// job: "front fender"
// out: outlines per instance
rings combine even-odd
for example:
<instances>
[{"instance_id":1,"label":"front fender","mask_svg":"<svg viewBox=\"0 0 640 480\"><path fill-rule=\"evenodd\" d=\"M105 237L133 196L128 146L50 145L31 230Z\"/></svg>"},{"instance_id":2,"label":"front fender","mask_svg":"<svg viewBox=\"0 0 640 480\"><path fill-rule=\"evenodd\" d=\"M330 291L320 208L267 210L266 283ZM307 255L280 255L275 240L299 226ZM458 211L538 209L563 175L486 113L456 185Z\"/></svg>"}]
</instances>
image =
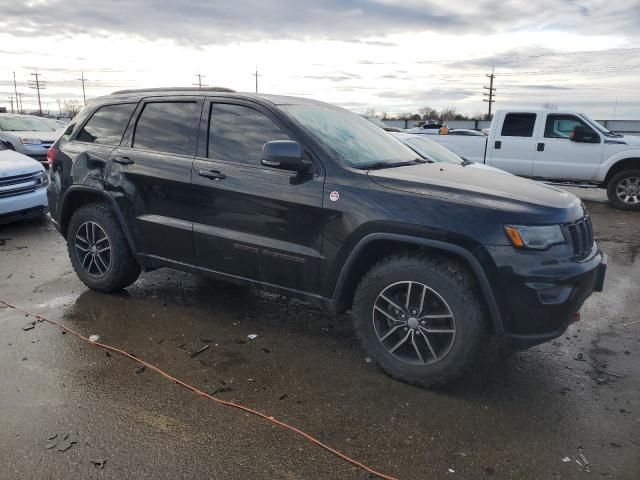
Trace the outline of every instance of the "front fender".
<instances>
[{"instance_id":1,"label":"front fender","mask_svg":"<svg viewBox=\"0 0 640 480\"><path fill-rule=\"evenodd\" d=\"M333 305L337 308L344 302L344 298L350 273L367 245L374 241L385 240L437 250L449 253L463 261L473 272L486 302L495 332L501 334L504 330L501 314L491 287L483 268L473 252L461 246L443 241L392 233L371 233L362 238L351 251L337 279L333 295Z\"/></svg>"},{"instance_id":2,"label":"front fender","mask_svg":"<svg viewBox=\"0 0 640 480\"><path fill-rule=\"evenodd\" d=\"M607 176L608 172L619 162L627 159L636 158L640 159L640 148L636 148L626 149L622 151L617 152L606 159L600 166L594 180L599 182L603 182Z\"/></svg>"}]
</instances>

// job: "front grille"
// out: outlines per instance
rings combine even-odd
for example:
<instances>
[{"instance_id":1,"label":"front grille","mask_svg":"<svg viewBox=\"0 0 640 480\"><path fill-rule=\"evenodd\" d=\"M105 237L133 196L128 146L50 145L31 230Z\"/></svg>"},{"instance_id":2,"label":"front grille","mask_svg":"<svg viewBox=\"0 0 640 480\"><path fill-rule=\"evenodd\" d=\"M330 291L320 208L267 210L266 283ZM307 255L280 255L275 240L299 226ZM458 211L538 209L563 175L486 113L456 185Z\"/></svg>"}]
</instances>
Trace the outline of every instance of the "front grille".
<instances>
[{"instance_id":1,"label":"front grille","mask_svg":"<svg viewBox=\"0 0 640 480\"><path fill-rule=\"evenodd\" d=\"M0 198L10 197L24 194L32 192L36 190L43 180L43 176L41 172L35 172L33 173L13 176L5 177L0 177Z\"/></svg>"},{"instance_id":2,"label":"front grille","mask_svg":"<svg viewBox=\"0 0 640 480\"><path fill-rule=\"evenodd\" d=\"M589 216L586 216L576 221L564 225L564 229L570 241L575 255L579 257L584 257L591 251L594 241L593 229L591 220Z\"/></svg>"}]
</instances>

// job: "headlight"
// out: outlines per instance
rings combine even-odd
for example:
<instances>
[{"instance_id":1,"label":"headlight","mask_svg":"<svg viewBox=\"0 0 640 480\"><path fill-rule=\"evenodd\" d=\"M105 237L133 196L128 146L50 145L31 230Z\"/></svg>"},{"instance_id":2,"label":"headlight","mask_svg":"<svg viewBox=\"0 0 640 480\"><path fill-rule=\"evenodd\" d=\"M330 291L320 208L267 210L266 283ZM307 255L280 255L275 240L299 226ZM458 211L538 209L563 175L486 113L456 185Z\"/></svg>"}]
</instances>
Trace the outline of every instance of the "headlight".
<instances>
[{"instance_id":1,"label":"headlight","mask_svg":"<svg viewBox=\"0 0 640 480\"><path fill-rule=\"evenodd\" d=\"M49 182L49 178L47 172L43 171L42 171L35 177L38 182L39 180L38 188L41 187L47 186Z\"/></svg>"},{"instance_id":2,"label":"headlight","mask_svg":"<svg viewBox=\"0 0 640 480\"><path fill-rule=\"evenodd\" d=\"M39 139L27 137L20 137L22 144L34 145L38 145L42 144L42 141Z\"/></svg>"},{"instance_id":3,"label":"headlight","mask_svg":"<svg viewBox=\"0 0 640 480\"><path fill-rule=\"evenodd\" d=\"M504 227L506 234L512 243L517 248L526 248L540 250L544 250L552 245L565 243L565 239L560 225L534 226L512 225L505 225Z\"/></svg>"}]
</instances>

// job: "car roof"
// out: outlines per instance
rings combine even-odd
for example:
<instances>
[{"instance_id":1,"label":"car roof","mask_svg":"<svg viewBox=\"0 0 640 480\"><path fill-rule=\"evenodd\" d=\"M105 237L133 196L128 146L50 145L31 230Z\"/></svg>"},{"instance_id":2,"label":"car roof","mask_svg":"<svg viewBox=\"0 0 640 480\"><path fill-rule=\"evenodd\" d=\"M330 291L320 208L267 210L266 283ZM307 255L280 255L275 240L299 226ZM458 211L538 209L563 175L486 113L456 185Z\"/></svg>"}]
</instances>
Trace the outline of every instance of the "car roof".
<instances>
[{"instance_id":1,"label":"car roof","mask_svg":"<svg viewBox=\"0 0 640 480\"><path fill-rule=\"evenodd\" d=\"M122 90L116 91L109 95L95 98L92 102L107 103L110 101L123 99L138 100L149 97L178 96L194 96L225 97L237 99L245 99L277 105L322 105L329 106L326 103L306 98L282 95L244 92L236 92L230 89L219 87L206 87L202 88L182 87L170 87L166 88L155 88Z\"/></svg>"}]
</instances>

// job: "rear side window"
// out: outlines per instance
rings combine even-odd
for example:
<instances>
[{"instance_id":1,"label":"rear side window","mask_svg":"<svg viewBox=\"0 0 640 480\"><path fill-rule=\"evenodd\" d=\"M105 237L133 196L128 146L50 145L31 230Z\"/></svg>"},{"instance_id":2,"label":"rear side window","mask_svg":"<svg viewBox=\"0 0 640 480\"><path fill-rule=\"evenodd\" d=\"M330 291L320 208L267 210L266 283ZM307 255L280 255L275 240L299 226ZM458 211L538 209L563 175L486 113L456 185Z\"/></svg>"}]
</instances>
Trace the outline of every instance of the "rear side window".
<instances>
[{"instance_id":1,"label":"rear side window","mask_svg":"<svg viewBox=\"0 0 640 480\"><path fill-rule=\"evenodd\" d=\"M84 142L108 145L119 145L127 125L137 104L118 104L103 106L97 110L77 135L76 140Z\"/></svg>"},{"instance_id":2,"label":"rear side window","mask_svg":"<svg viewBox=\"0 0 640 480\"><path fill-rule=\"evenodd\" d=\"M133 147L142 149L175 154L195 155L195 136L194 123L198 110L198 102L191 102L159 102L147 103L144 107L136 125L133 140Z\"/></svg>"},{"instance_id":3,"label":"rear side window","mask_svg":"<svg viewBox=\"0 0 640 480\"><path fill-rule=\"evenodd\" d=\"M502 136L521 137L532 137L536 120L536 113L508 113L505 117L501 134Z\"/></svg>"},{"instance_id":4,"label":"rear side window","mask_svg":"<svg viewBox=\"0 0 640 480\"><path fill-rule=\"evenodd\" d=\"M210 112L209 125L208 158L255 165L260 165L260 159L264 143L274 140L290 140L289 136L285 133L270 119L260 112L249 107L229 104L212 104Z\"/></svg>"}]
</instances>

